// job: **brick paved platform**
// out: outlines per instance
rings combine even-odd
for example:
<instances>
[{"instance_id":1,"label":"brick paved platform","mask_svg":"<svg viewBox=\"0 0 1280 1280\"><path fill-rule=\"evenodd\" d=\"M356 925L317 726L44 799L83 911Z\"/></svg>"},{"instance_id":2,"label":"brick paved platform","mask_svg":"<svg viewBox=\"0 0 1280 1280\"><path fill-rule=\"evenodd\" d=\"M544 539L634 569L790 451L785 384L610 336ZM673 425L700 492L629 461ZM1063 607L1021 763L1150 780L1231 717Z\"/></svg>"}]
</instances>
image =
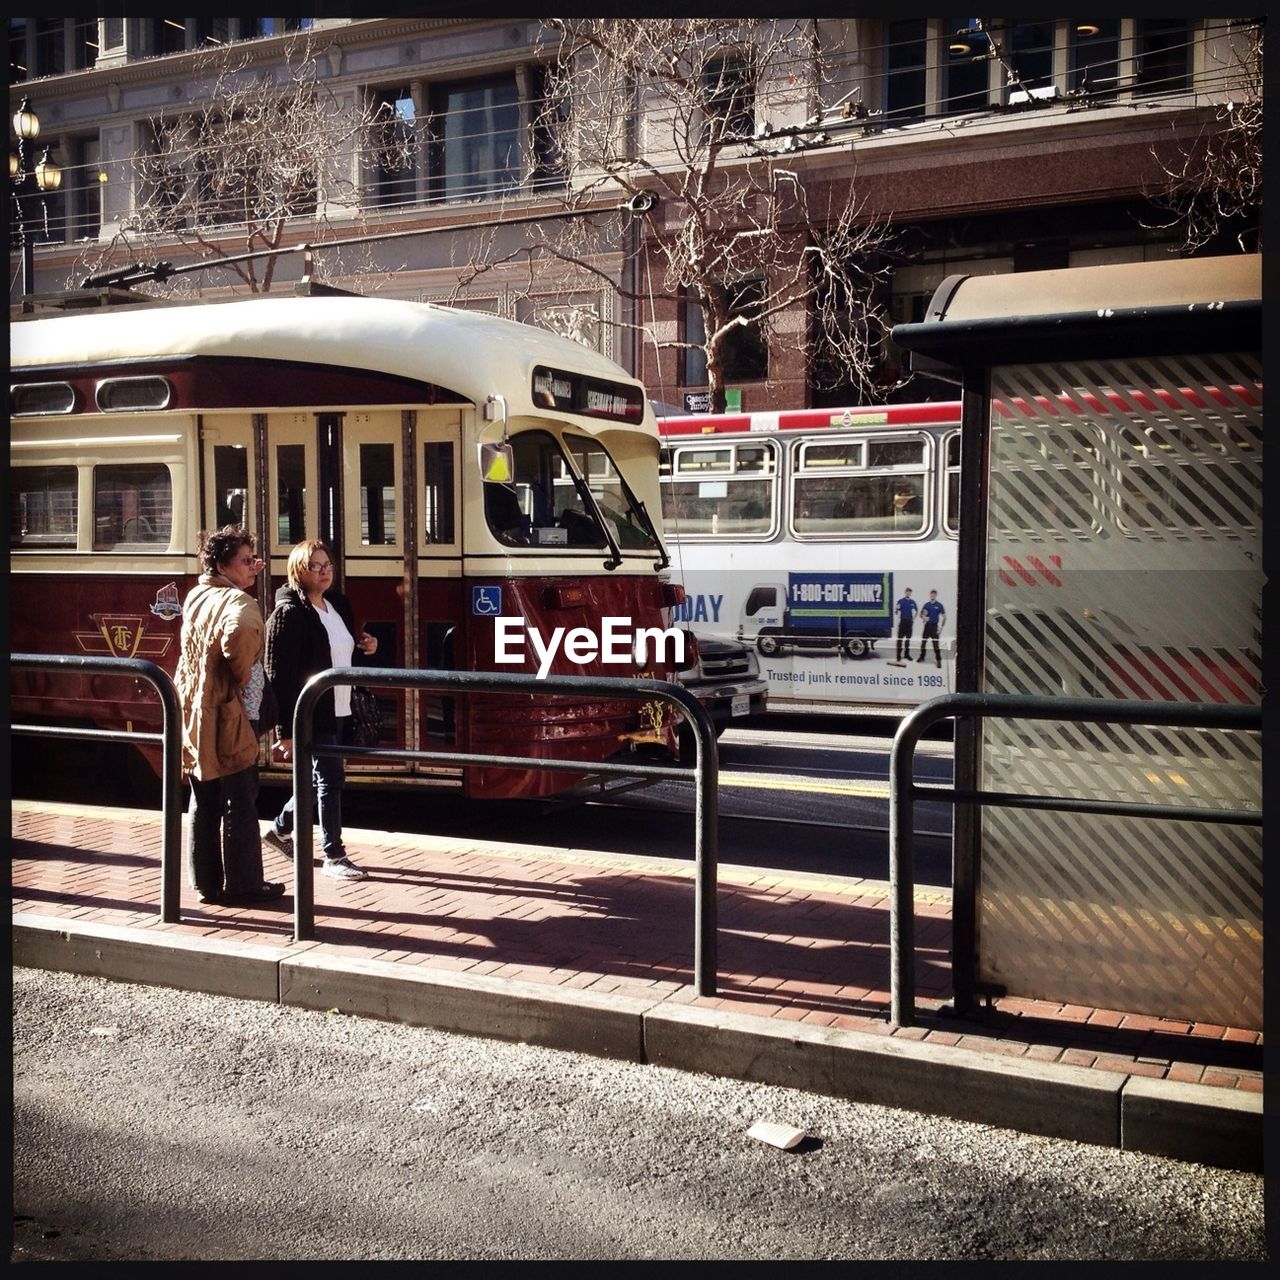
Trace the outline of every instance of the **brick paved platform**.
<instances>
[{"instance_id":1,"label":"brick paved platform","mask_svg":"<svg viewBox=\"0 0 1280 1280\"><path fill-rule=\"evenodd\" d=\"M949 996L950 894L924 889L916 897L919 1025L893 1030L887 1023L889 898L885 882L722 866L719 895L719 997L700 999L692 989L693 865L663 858L640 860L600 852L348 829L344 841L370 878L350 884L315 876L317 941L307 953L337 962L387 961L398 967L506 979L670 1006L686 1006L817 1028L831 1028L999 1056L1261 1094L1263 1037L1252 1032L1023 999L1004 999L971 1018L958 1019L943 1009ZM17 801L13 804L13 914L136 929L146 934L289 947L292 933L292 898L264 907L205 907L184 887L181 924L159 922L159 813ZM267 877L290 881L292 862L264 847Z\"/></svg>"}]
</instances>

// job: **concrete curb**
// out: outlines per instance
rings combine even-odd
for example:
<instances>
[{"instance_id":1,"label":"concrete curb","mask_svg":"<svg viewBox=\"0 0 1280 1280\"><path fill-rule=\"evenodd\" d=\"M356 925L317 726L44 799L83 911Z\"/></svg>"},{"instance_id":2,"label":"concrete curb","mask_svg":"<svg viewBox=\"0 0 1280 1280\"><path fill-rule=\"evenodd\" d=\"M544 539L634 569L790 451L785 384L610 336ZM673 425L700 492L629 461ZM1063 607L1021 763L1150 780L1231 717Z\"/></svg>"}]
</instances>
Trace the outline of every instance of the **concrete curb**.
<instances>
[{"instance_id":1,"label":"concrete curb","mask_svg":"<svg viewBox=\"0 0 1280 1280\"><path fill-rule=\"evenodd\" d=\"M644 1061L642 1015L651 1007L649 1002L533 983L356 958L342 959L319 953L284 959L278 968L281 1004L367 1016L449 1031L517 1041L636 1061Z\"/></svg>"},{"instance_id":2,"label":"concrete curb","mask_svg":"<svg viewBox=\"0 0 1280 1280\"><path fill-rule=\"evenodd\" d=\"M853 1031L796 1024L780 1025L773 1020L690 1006L657 1008L646 1015L645 1044L650 1062L772 1084L781 1084L852 1099L1100 1145L1119 1146L1121 1092L1126 1076L1065 1065L1015 1058Z\"/></svg>"},{"instance_id":3,"label":"concrete curb","mask_svg":"<svg viewBox=\"0 0 1280 1280\"><path fill-rule=\"evenodd\" d=\"M256 1000L279 1002L279 964L297 953L294 949L238 943L232 940L197 938L173 933L28 914L14 915L11 935L14 964Z\"/></svg>"},{"instance_id":4,"label":"concrete curb","mask_svg":"<svg viewBox=\"0 0 1280 1280\"><path fill-rule=\"evenodd\" d=\"M12 926L14 964L347 1013L800 1089L1038 1134L1250 1171L1262 1170L1262 1095L978 1052L971 1050L707 1009L332 954L319 944L259 945L19 913Z\"/></svg>"}]
</instances>

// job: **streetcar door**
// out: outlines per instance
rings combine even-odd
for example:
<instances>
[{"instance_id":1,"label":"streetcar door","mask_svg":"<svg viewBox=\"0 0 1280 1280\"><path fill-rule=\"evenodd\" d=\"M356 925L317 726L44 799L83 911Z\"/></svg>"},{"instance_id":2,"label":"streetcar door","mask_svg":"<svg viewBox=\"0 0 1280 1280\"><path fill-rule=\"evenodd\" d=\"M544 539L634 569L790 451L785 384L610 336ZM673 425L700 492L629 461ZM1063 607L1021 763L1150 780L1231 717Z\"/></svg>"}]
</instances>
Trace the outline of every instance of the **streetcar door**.
<instances>
[{"instance_id":1,"label":"streetcar door","mask_svg":"<svg viewBox=\"0 0 1280 1280\"><path fill-rule=\"evenodd\" d=\"M462 567L462 410L451 408L419 411L413 428L414 503L418 516L413 556L416 563L417 589L413 597L417 665L427 669L450 670L465 666ZM420 744L425 748L457 745L459 729L454 699L443 694L420 693L417 708Z\"/></svg>"},{"instance_id":2,"label":"streetcar door","mask_svg":"<svg viewBox=\"0 0 1280 1280\"><path fill-rule=\"evenodd\" d=\"M321 511L320 534L332 549L340 588L350 599L357 623L377 639L378 647L372 658L356 654L355 664L400 668L413 665L406 623L406 599L410 592L411 570L406 561L406 548L413 542L408 530L412 506L406 499L403 414L398 409L377 410L316 415ZM410 739L406 692L374 689L383 712L382 745L400 744ZM406 765L398 762L382 767L404 772Z\"/></svg>"},{"instance_id":3,"label":"streetcar door","mask_svg":"<svg viewBox=\"0 0 1280 1280\"><path fill-rule=\"evenodd\" d=\"M244 414L203 415L200 422L200 438L202 454L199 529L213 531L228 525L243 525L256 539L260 555L266 556L265 515L253 416ZM269 611L270 596L266 582L259 581L259 604Z\"/></svg>"}]
</instances>

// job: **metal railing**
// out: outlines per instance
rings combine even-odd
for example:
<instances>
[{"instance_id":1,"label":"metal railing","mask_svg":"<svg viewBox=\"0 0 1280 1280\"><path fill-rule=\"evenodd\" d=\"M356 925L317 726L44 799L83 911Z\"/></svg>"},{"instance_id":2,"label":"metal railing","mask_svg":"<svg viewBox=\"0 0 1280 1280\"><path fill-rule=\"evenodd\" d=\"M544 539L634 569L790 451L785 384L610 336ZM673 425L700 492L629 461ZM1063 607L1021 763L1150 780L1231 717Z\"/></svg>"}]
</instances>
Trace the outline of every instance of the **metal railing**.
<instances>
[{"instance_id":1,"label":"metal railing","mask_svg":"<svg viewBox=\"0 0 1280 1280\"><path fill-rule=\"evenodd\" d=\"M181 761L180 710L176 691L168 673L154 663L142 659L64 655L12 654L10 668L106 675L145 680L155 689L162 707L162 733L122 730L98 730L45 725L11 724L11 733L37 735L43 738L67 738L115 742L160 744L162 756L161 920L166 923L179 922L182 848Z\"/></svg>"},{"instance_id":2,"label":"metal railing","mask_svg":"<svg viewBox=\"0 0 1280 1280\"><path fill-rule=\"evenodd\" d=\"M1178 702L1133 701L971 693L942 695L921 705L902 721L892 743L890 767L890 898L891 1024L911 1026L915 1011L914 936L914 802L918 797L943 802L1189 821L1230 825L1262 825L1262 814L1254 811L969 790L916 784L913 776L914 752L920 738L933 725L945 719L961 717L1050 720L1104 724L1114 723L1252 731L1262 728L1262 708ZM972 998L972 942L963 948L953 942L952 979L957 1009L966 1009ZM952 903L953 930L974 938L976 895L965 904ZM971 868L965 882L974 883Z\"/></svg>"},{"instance_id":3,"label":"metal railing","mask_svg":"<svg viewBox=\"0 0 1280 1280\"><path fill-rule=\"evenodd\" d=\"M293 762L295 889L294 938L302 942L315 937L313 844L314 812L311 761L313 755L386 759L415 762L519 767L578 773L605 774L669 780L688 780L692 774L695 782L695 930L694 979L699 996L716 995L716 914L718 802L718 759L713 722L698 700L681 686L661 681L603 677L553 676L542 678L527 674L447 671L364 667L329 668L310 677L299 696L293 719ZM318 699L328 690L343 683L450 693L496 693L599 697L632 701L657 699L676 706L684 713L697 745L694 768L441 751L314 744L313 720Z\"/></svg>"}]
</instances>

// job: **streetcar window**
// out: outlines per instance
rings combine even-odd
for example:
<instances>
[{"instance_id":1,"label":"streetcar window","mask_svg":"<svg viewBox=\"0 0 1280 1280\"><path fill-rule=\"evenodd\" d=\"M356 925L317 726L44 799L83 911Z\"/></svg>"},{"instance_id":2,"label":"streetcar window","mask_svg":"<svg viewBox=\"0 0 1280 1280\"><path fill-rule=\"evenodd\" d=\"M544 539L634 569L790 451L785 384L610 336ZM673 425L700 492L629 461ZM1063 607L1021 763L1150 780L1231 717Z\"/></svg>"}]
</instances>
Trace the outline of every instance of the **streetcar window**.
<instances>
[{"instance_id":1,"label":"streetcar window","mask_svg":"<svg viewBox=\"0 0 1280 1280\"><path fill-rule=\"evenodd\" d=\"M510 438L515 470L512 484L484 484L485 514L494 535L507 546L605 547L606 541L587 494L586 482L577 478L565 465L565 457L553 435L542 431L525 431Z\"/></svg>"},{"instance_id":2,"label":"streetcar window","mask_svg":"<svg viewBox=\"0 0 1280 1280\"><path fill-rule=\"evenodd\" d=\"M76 393L71 384L64 382L52 382L11 386L11 408L13 416L28 416L71 413L76 404Z\"/></svg>"},{"instance_id":3,"label":"streetcar window","mask_svg":"<svg viewBox=\"0 0 1280 1280\"><path fill-rule=\"evenodd\" d=\"M674 475L663 476L663 516L678 537L711 538L767 537L773 532L775 515L776 446L762 442L710 448L692 447L675 449Z\"/></svg>"},{"instance_id":4,"label":"streetcar window","mask_svg":"<svg viewBox=\"0 0 1280 1280\"><path fill-rule=\"evenodd\" d=\"M94 499L94 550L112 549L118 546L143 544L167 546L170 540L173 502L171 477L167 466L159 464L96 465L93 475Z\"/></svg>"},{"instance_id":5,"label":"streetcar window","mask_svg":"<svg viewBox=\"0 0 1280 1280\"><path fill-rule=\"evenodd\" d=\"M131 377L105 380L99 383L96 390L96 398L99 409L105 412L125 412L146 409L163 409L169 406L173 389L164 377Z\"/></svg>"},{"instance_id":6,"label":"streetcar window","mask_svg":"<svg viewBox=\"0 0 1280 1280\"><path fill-rule=\"evenodd\" d=\"M960 466L961 436L957 433L948 436L945 447L944 506L943 522L945 531L953 535L958 535L960 515Z\"/></svg>"},{"instance_id":7,"label":"streetcar window","mask_svg":"<svg viewBox=\"0 0 1280 1280\"><path fill-rule=\"evenodd\" d=\"M11 546L37 547L75 547L77 539L78 495L77 467L71 466L23 467L11 469Z\"/></svg>"},{"instance_id":8,"label":"streetcar window","mask_svg":"<svg viewBox=\"0 0 1280 1280\"><path fill-rule=\"evenodd\" d=\"M424 444L423 463L424 489L423 520L427 541L436 544L453 544L455 540L454 461L454 449L451 442L430 442Z\"/></svg>"},{"instance_id":9,"label":"streetcar window","mask_svg":"<svg viewBox=\"0 0 1280 1280\"><path fill-rule=\"evenodd\" d=\"M656 550L658 545L653 526L603 445L589 437L570 435L565 437L565 445L580 473L586 478L590 492L602 514L612 525L611 532L620 549L642 548Z\"/></svg>"},{"instance_id":10,"label":"streetcar window","mask_svg":"<svg viewBox=\"0 0 1280 1280\"><path fill-rule=\"evenodd\" d=\"M396 543L396 495L394 465L394 445L387 443L359 445L360 524L362 545L390 545Z\"/></svg>"},{"instance_id":11,"label":"streetcar window","mask_svg":"<svg viewBox=\"0 0 1280 1280\"><path fill-rule=\"evenodd\" d=\"M247 449L241 445L216 445L213 450L214 481L217 517L215 522L219 528L229 525L247 525L248 469Z\"/></svg>"},{"instance_id":12,"label":"streetcar window","mask_svg":"<svg viewBox=\"0 0 1280 1280\"><path fill-rule=\"evenodd\" d=\"M305 447L301 445L277 445L276 450L277 497L277 520L276 545L292 546L306 537Z\"/></svg>"}]
</instances>

